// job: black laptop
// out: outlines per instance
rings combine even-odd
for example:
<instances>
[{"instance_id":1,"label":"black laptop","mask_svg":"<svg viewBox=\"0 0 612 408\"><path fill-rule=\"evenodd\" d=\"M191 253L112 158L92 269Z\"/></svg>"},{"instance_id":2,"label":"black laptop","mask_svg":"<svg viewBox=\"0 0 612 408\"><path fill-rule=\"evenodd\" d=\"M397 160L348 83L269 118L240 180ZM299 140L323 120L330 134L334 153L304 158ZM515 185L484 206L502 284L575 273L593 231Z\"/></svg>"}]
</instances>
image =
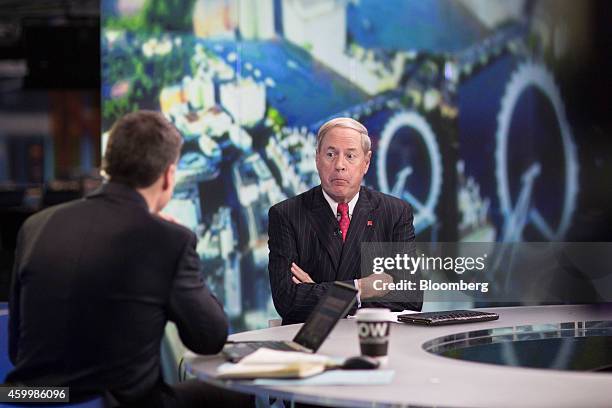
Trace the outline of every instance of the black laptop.
<instances>
[{"instance_id":1,"label":"black laptop","mask_svg":"<svg viewBox=\"0 0 612 408\"><path fill-rule=\"evenodd\" d=\"M237 362L244 357L262 347L270 348L275 350L308 352L312 353L316 352L340 319L347 314L355 302L357 291L353 286L340 282L335 282L318 303L292 341L248 341L228 342L222 352L226 359L233 362Z\"/></svg>"}]
</instances>

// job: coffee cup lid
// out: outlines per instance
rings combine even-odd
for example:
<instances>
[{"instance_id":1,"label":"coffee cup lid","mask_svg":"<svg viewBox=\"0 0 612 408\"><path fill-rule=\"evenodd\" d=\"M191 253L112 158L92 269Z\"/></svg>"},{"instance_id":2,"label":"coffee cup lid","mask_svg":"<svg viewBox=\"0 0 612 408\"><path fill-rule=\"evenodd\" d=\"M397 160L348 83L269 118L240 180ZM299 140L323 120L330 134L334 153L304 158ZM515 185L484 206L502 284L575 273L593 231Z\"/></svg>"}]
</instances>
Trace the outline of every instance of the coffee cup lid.
<instances>
[{"instance_id":1,"label":"coffee cup lid","mask_svg":"<svg viewBox=\"0 0 612 408\"><path fill-rule=\"evenodd\" d=\"M356 316L358 320L377 321L381 321L390 320L392 317L391 310L384 308L361 308L357 310Z\"/></svg>"}]
</instances>

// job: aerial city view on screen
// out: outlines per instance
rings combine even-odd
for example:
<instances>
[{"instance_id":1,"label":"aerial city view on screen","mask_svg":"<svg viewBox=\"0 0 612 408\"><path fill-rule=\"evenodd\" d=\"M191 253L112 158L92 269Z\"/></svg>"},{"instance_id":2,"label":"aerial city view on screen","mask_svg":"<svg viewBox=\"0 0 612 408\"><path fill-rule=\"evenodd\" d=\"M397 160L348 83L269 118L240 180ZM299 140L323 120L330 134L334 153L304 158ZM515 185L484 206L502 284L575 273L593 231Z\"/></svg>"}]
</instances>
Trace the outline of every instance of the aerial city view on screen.
<instances>
[{"instance_id":1,"label":"aerial city view on screen","mask_svg":"<svg viewBox=\"0 0 612 408\"><path fill-rule=\"evenodd\" d=\"M176 194L166 210L198 234L198 247L208 284L222 300L235 330L265 326L276 314L270 295L267 273L267 213L270 206L320 183L314 161L316 131L321 124L334 116L350 116L366 124L373 141L373 161L364 183L370 187L406 200L414 207L416 236L423 241L482 241L561 240L571 228L580 189L576 140L554 72L571 32L557 29L547 9L538 1L282 0L102 0L102 88L104 133L121 114L138 108L163 111L181 131L185 141L178 168Z\"/></svg>"}]
</instances>

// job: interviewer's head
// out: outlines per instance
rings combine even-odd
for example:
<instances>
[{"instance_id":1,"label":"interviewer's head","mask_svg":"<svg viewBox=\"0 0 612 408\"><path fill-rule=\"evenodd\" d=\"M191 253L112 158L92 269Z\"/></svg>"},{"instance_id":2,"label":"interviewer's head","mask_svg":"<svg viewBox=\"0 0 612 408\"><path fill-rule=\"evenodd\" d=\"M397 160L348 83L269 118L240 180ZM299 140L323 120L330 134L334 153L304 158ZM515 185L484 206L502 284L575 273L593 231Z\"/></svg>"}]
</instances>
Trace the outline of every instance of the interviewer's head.
<instances>
[{"instance_id":1,"label":"interviewer's head","mask_svg":"<svg viewBox=\"0 0 612 408\"><path fill-rule=\"evenodd\" d=\"M102 164L102 168L111 181L127 185L138 190L143 190L147 189L158 193L152 211L158 212L166 205L172 195L174 187L176 166L182 143L182 137L178 131L160 112L148 111L138 111L124 115L112 126Z\"/></svg>"}]
</instances>

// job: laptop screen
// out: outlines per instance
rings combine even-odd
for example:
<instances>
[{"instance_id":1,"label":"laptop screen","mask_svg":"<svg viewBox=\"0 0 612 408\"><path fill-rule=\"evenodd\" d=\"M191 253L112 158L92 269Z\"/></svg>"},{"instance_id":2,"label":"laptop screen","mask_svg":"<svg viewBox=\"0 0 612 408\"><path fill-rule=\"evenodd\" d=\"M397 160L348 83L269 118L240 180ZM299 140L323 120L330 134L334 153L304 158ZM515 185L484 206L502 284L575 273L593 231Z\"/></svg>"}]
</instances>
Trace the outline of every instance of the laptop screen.
<instances>
[{"instance_id":1,"label":"laptop screen","mask_svg":"<svg viewBox=\"0 0 612 408\"><path fill-rule=\"evenodd\" d=\"M334 284L319 302L293 340L295 342L315 352L316 352L338 321L346 315L355 302L357 290L352 286L339 282L334 282Z\"/></svg>"}]
</instances>

